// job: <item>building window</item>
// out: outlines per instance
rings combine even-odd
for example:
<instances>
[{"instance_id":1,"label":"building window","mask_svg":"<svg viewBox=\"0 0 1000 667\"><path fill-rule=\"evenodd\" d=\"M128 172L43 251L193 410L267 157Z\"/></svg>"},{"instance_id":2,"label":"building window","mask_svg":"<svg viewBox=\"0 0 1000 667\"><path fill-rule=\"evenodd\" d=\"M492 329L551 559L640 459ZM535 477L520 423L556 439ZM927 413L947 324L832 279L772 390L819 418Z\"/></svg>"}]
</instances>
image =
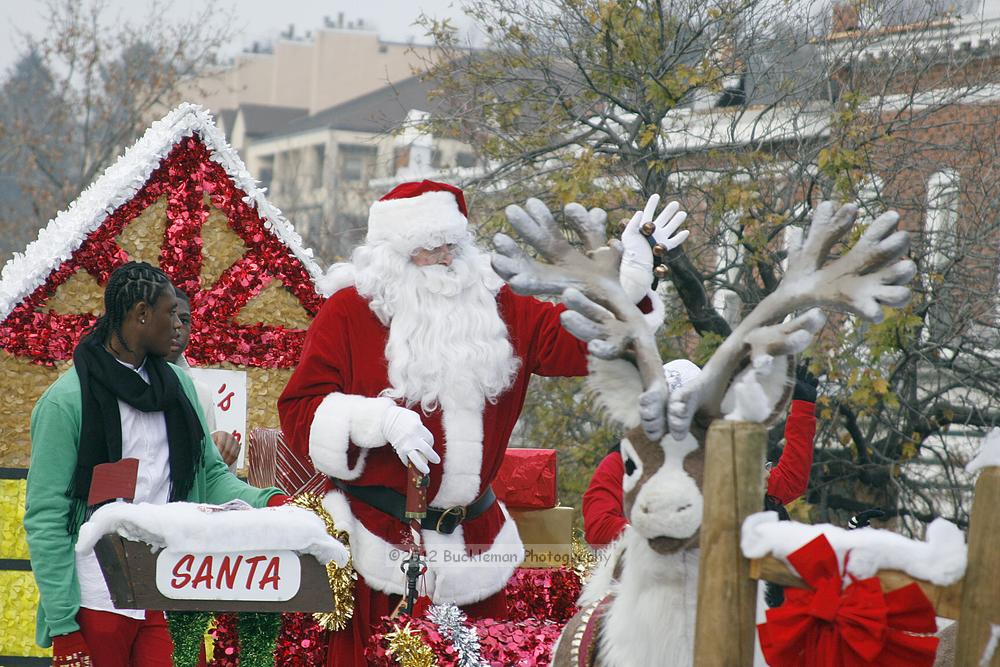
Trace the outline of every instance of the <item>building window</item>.
<instances>
[{"instance_id":1,"label":"building window","mask_svg":"<svg viewBox=\"0 0 1000 667\"><path fill-rule=\"evenodd\" d=\"M339 164L338 175L341 180L352 182L365 182L373 175L376 155L376 148L372 146L352 145L340 145L338 150L339 154Z\"/></svg>"}]
</instances>

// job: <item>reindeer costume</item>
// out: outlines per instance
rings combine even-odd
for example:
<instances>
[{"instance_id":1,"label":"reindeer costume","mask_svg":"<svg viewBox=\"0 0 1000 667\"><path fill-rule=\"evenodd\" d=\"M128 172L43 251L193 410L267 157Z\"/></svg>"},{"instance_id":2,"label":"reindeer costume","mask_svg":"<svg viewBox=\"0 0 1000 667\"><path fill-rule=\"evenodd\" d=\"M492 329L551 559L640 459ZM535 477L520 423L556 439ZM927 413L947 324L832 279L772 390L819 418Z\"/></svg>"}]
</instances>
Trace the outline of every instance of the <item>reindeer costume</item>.
<instances>
[{"instance_id":1,"label":"reindeer costume","mask_svg":"<svg viewBox=\"0 0 1000 667\"><path fill-rule=\"evenodd\" d=\"M817 207L808 233L801 244L789 249L787 270L779 286L752 310L717 349L698 377L673 391L667 386L654 337L614 280L624 265L621 245L605 243L604 212L569 204L564 213L583 243L585 254L569 244L542 203L530 199L527 212L515 206L506 209L509 222L546 262L529 257L511 238L497 234L494 267L509 283L527 294L558 293L570 309L561 317L564 325L588 344L591 386L613 420L631 429L621 447L635 467L623 480L624 512L630 524L607 567L618 569L617 586L611 602L597 601L589 584L580 599L582 610L567 625L553 653L557 667L626 667L651 664L693 665L697 589L700 575L697 552L703 504L704 440L712 419L766 422L783 412L790 398L795 359L826 321L819 306L847 311L869 320L880 321L885 307L899 307L907 302L916 265L905 257L909 235L896 229L898 215L889 211L871 222L851 248L835 258L830 251L854 224L858 208L824 202Z\"/></svg>"}]
</instances>

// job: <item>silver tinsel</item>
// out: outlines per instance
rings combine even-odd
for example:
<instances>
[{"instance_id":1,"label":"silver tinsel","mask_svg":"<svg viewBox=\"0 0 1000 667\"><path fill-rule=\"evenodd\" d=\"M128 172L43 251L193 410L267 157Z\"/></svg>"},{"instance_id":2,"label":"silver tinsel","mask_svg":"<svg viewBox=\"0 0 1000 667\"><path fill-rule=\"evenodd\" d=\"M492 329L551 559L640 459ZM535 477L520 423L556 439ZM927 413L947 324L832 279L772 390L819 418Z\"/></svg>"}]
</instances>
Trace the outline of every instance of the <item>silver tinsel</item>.
<instances>
[{"instance_id":1,"label":"silver tinsel","mask_svg":"<svg viewBox=\"0 0 1000 667\"><path fill-rule=\"evenodd\" d=\"M481 659L479 639L476 629L465 624L466 616L456 605L447 604L445 605L434 605L429 608L427 616L430 621L436 624L442 636L450 639L458 655L458 667L488 667L488 664Z\"/></svg>"}]
</instances>

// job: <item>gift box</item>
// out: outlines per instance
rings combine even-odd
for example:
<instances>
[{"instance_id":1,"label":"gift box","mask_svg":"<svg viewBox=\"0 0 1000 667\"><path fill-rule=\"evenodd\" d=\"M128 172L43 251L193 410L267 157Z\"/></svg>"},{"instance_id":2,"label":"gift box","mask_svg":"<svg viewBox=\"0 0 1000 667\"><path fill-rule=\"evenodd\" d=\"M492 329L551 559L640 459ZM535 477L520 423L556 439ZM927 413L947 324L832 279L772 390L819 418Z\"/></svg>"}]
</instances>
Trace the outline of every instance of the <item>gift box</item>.
<instances>
[{"instance_id":1,"label":"gift box","mask_svg":"<svg viewBox=\"0 0 1000 667\"><path fill-rule=\"evenodd\" d=\"M554 508L539 510L509 510L516 524L525 550L525 559L522 566L527 568L572 567L572 528L574 509L570 507L560 506Z\"/></svg>"},{"instance_id":2,"label":"gift box","mask_svg":"<svg viewBox=\"0 0 1000 667\"><path fill-rule=\"evenodd\" d=\"M509 509L528 510L538 510L554 508L558 505L556 450L550 449L508 448L496 478L493 483L493 488L496 495Z\"/></svg>"}]
</instances>

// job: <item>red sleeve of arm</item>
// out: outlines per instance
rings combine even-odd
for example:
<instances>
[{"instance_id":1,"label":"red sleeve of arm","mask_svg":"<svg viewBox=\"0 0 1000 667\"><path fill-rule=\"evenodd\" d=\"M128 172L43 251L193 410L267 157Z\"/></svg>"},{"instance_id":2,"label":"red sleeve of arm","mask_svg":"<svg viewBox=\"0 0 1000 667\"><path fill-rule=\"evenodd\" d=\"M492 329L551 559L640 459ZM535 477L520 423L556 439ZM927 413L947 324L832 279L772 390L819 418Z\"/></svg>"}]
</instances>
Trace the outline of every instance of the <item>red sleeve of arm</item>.
<instances>
[{"instance_id":1,"label":"red sleeve of arm","mask_svg":"<svg viewBox=\"0 0 1000 667\"><path fill-rule=\"evenodd\" d=\"M583 497L583 513L585 538L589 544L595 547L603 547L618 537L628 523L623 513L623 494L622 483L624 472L624 466L620 452L611 452L600 462Z\"/></svg>"},{"instance_id":2,"label":"red sleeve of arm","mask_svg":"<svg viewBox=\"0 0 1000 667\"><path fill-rule=\"evenodd\" d=\"M511 307L517 312L518 328L518 335L524 337L529 352L525 361L531 373L543 376L581 376L587 374L586 344L575 337L562 327L560 314L566 310L565 306L518 295L509 292Z\"/></svg>"},{"instance_id":3,"label":"red sleeve of arm","mask_svg":"<svg viewBox=\"0 0 1000 667\"><path fill-rule=\"evenodd\" d=\"M309 455L309 438L310 430L317 408L328 394L341 391L345 385L345 379L340 360L343 356L342 351L348 343L344 338L342 322L343 315L337 303L338 295L334 295L325 303L308 329L299 362L278 400L278 410L281 427L287 444L303 461L310 462L309 469L313 468Z\"/></svg>"},{"instance_id":4,"label":"red sleeve of arm","mask_svg":"<svg viewBox=\"0 0 1000 667\"><path fill-rule=\"evenodd\" d=\"M787 504L805 493L809 480L813 459L814 440L816 428L815 404L807 401L793 400L789 415L786 420L785 433L785 447L777 464L771 471L768 481L768 495L776 497L782 504Z\"/></svg>"}]
</instances>

